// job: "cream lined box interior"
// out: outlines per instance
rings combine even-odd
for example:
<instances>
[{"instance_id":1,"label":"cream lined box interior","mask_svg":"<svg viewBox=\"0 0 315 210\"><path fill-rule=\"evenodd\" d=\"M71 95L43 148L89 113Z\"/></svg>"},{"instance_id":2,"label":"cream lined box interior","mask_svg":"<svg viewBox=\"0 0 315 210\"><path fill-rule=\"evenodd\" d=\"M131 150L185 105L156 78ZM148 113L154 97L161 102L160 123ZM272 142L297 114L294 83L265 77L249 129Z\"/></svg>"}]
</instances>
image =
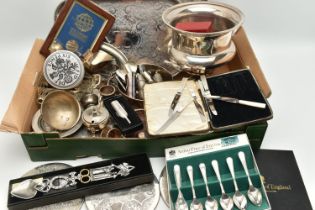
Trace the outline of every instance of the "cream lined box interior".
<instances>
[{"instance_id":1,"label":"cream lined box interior","mask_svg":"<svg viewBox=\"0 0 315 210\"><path fill-rule=\"evenodd\" d=\"M186 87L185 87L179 100L177 106L185 107L188 103L189 104L183 111L175 121L170 125L162 132L157 134L156 131L168 120L169 116L169 111L172 100L174 96L177 92L181 85L181 81L172 81L170 82L165 82L145 85L144 90L144 105L146 112L147 123L148 133L153 136L164 135L172 135L190 133L196 132L200 133L201 132L210 130L208 120L202 121L196 108L192 100L190 89L194 91L197 97L197 101L202 107L204 112L205 111L202 100L200 96L199 91L194 81L188 81ZM208 114L205 114L207 118L208 118Z\"/></svg>"}]
</instances>

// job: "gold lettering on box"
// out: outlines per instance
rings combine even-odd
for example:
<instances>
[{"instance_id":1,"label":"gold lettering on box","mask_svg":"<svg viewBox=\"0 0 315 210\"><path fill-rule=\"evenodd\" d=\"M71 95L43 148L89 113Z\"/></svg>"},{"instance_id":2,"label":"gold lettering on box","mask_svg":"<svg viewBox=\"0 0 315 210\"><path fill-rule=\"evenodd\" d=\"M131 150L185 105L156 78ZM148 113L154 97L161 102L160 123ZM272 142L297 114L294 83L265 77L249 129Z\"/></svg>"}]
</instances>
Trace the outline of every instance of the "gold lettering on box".
<instances>
[{"instance_id":1,"label":"gold lettering on box","mask_svg":"<svg viewBox=\"0 0 315 210\"><path fill-rule=\"evenodd\" d=\"M88 38L87 36L78 30L74 28L71 28L69 32L70 35L79 40L82 42L86 42Z\"/></svg>"},{"instance_id":2,"label":"gold lettering on box","mask_svg":"<svg viewBox=\"0 0 315 210\"><path fill-rule=\"evenodd\" d=\"M195 147L180 149L178 151L179 154L186 153L193 153L203 151L210 150L216 147L221 146L221 144L219 143L215 143L217 144L206 144L199 147Z\"/></svg>"},{"instance_id":3,"label":"gold lettering on box","mask_svg":"<svg viewBox=\"0 0 315 210\"><path fill-rule=\"evenodd\" d=\"M263 176L261 176L261 179L264 184L266 191L266 192L271 193L275 193L281 191L292 191L292 187L293 186L289 185L273 184L267 183L265 177Z\"/></svg>"},{"instance_id":4,"label":"gold lettering on box","mask_svg":"<svg viewBox=\"0 0 315 210\"><path fill-rule=\"evenodd\" d=\"M286 191L290 191L292 190L291 185L280 185L270 184L266 184L265 187L267 192L271 192Z\"/></svg>"}]
</instances>

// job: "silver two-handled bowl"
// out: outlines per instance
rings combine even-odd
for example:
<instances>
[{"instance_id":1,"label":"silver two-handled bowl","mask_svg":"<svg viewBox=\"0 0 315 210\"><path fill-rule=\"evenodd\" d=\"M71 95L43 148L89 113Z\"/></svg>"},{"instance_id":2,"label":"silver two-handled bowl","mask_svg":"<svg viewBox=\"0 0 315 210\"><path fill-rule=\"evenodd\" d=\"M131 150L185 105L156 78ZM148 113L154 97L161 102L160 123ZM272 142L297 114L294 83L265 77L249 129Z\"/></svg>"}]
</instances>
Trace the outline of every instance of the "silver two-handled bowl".
<instances>
[{"instance_id":1,"label":"silver two-handled bowl","mask_svg":"<svg viewBox=\"0 0 315 210\"><path fill-rule=\"evenodd\" d=\"M169 51L170 55L179 65L190 66L196 66L209 67L227 62L231 60L235 54L236 50L235 46L232 40L232 37L243 23L244 17L243 13L238 9L232 6L221 3L209 2L203 1L205 2L193 2L178 4L169 8L163 12L162 18L165 24L171 29L172 35ZM184 22L209 22L210 20L212 24L212 28L210 32L201 33L197 32L190 32L181 30L175 27L177 23Z\"/></svg>"}]
</instances>

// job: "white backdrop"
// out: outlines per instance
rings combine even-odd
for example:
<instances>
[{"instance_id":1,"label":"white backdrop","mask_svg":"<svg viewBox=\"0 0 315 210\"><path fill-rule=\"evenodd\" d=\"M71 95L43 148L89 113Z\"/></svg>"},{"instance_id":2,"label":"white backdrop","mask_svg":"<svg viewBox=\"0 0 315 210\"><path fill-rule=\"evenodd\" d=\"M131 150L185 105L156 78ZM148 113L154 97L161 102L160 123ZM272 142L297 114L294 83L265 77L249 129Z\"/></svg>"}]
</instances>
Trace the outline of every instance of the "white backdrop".
<instances>
[{"instance_id":1,"label":"white backdrop","mask_svg":"<svg viewBox=\"0 0 315 210\"><path fill-rule=\"evenodd\" d=\"M263 1L227 0L223 2L238 6L246 14L245 28L260 63L273 91L270 102L274 112L274 119L271 121L262 147L268 149L285 149L294 150L301 172L313 206L315 205L315 169L313 161L315 161L315 139L313 135L315 112L315 85L314 81L315 71L313 59L315 59L315 22L314 13L315 1L311 0L298 1L294 0L267 0ZM33 42L36 37L45 38L53 23L53 13L60 0L2 0L0 8L0 105L0 117L2 118L7 108L15 89L22 69L24 65ZM41 162L31 162L21 140L18 135L0 133L0 209L6 209L7 189L9 180L18 177L26 171L43 163ZM158 177L164 165L164 158L151 159L156 176ZM98 160L98 158L91 158L64 162L74 165L78 165ZM157 209L162 210L167 208L161 200Z\"/></svg>"}]
</instances>

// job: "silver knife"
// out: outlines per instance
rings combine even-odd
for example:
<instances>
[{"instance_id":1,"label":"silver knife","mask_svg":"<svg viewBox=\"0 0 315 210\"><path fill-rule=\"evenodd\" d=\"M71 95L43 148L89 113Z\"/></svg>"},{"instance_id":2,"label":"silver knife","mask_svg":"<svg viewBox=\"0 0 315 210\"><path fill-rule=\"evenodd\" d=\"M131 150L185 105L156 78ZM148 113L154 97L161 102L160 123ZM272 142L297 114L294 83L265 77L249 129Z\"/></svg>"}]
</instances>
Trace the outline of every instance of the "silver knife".
<instances>
[{"instance_id":1,"label":"silver knife","mask_svg":"<svg viewBox=\"0 0 315 210\"><path fill-rule=\"evenodd\" d=\"M266 104L264 103L252 101L244 100L239 99L231 97L222 96L210 95L212 96L207 96L212 99L219 100L230 103L240 104L257 108L264 109L266 108Z\"/></svg>"},{"instance_id":2,"label":"silver knife","mask_svg":"<svg viewBox=\"0 0 315 210\"><path fill-rule=\"evenodd\" d=\"M163 124L156 132L158 134L162 132L174 122L180 115L190 104L193 101L191 101L184 106L180 106L180 105L176 107L176 108L171 114L167 120Z\"/></svg>"},{"instance_id":3,"label":"silver knife","mask_svg":"<svg viewBox=\"0 0 315 210\"><path fill-rule=\"evenodd\" d=\"M169 117L173 111L174 111L177 104L180 98L185 87L188 80L188 78L184 77L181 82L181 84L180 88L175 95L172 101L169 111Z\"/></svg>"},{"instance_id":4,"label":"silver knife","mask_svg":"<svg viewBox=\"0 0 315 210\"><path fill-rule=\"evenodd\" d=\"M200 77L205 94L207 102L208 102L210 110L213 114L214 115L218 115L217 111L214 105L213 101L211 97L211 93L208 86L207 80L205 76L206 75L201 75Z\"/></svg>"},{"instance_id":5,"label":"silver knife","mask_svg":"<svg viewBox=\"0 0 315 210\"><path fill-rule=\"evenodd\" d=\"M190 89L191 95L193 99L193 101L195 105L196 109L197 109L202 122L205 122L206 120L205 114L202 107L197 100L197 97L194 90L192 89Z\"/></svg>"}]
</instances>

